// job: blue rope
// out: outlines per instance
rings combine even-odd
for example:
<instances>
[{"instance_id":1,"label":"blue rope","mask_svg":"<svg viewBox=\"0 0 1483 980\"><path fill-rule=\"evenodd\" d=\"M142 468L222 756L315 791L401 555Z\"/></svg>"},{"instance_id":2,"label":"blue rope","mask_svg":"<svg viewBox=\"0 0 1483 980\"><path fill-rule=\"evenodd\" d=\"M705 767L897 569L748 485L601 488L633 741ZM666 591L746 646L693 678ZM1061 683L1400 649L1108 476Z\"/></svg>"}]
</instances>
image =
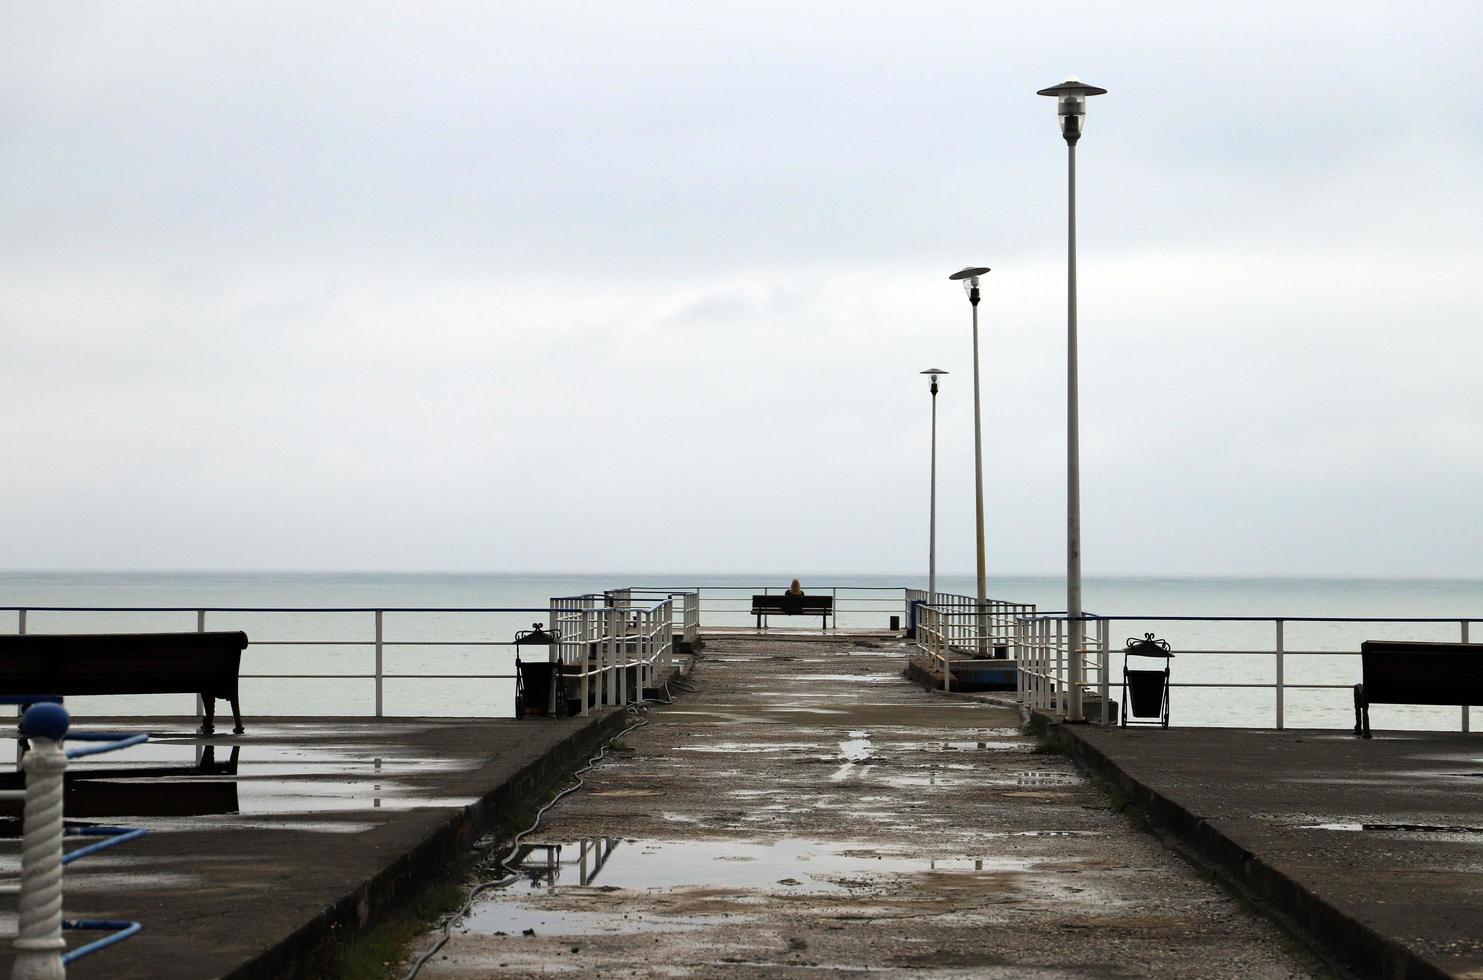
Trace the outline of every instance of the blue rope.
<instances>
[{"instance_id":1,"label":"blue rope","mask_svg":"<svg viewBox=\"0 0 1483 980\"><path fill-rule=\"evenodd\" d=\"M140 932L142 928L141 923L124 920L101 920L83 919L81 920L63 920L62 927L68 930L119 930L110 935L65 953L62 957L62 964L68 965L83 957L121 942Z\"/></svg>"}]
</instances>

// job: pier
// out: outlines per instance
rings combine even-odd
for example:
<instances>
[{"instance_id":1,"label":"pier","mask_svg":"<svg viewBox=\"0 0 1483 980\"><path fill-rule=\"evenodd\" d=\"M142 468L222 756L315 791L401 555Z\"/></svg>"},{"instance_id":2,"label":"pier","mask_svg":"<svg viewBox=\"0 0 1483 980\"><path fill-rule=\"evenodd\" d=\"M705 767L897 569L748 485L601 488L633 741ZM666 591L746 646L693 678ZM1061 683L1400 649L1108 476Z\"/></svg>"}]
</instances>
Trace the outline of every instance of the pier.
<instances>
[{"instance_id":1,"label":"pier","mask_svg":"<svg viewBox=\"0 0 1483 980\"><path fill-rule=\"evenodd\" d=\"M829 588L828 619L751 621L759 590L738 586L616 590L552 600L548 609L155 609L125 613L183 617L198 628L249 625L261 639L244 652L246 735L197 735L198 717L84 717L84 725L150 741L69 769L65 814L74 827L139 826L149 833L65 876L67 916L141 922L138 934L68 968L73 977L151 977L167 959L180 977L336 975L348 941L371 932L434 884L485 885L419 976L525 976L551 971L750 975L959 972L975 975L1266 976L1470 976L1483 966L1474 937L1483 925L1483 816L1474 796L1480 764L1468 710L1436 716L1458 732L1406 730L1409 708L1377 706L1375 740L1350 735L1345 668L1315 676L1311 664L1349 664L1362 636L1467 637L1474 620L1089 616L1075 683L1064 616L1023 603L880 588ZM1178 648L1170 729L1120 730L1121 635L1152 626L1177 637L1238 637L1241 643ZM261 716L259 706L334 667L346 682L328 706L359 715ZM414 683L481 684L449 702L471 718L393 717ZM64 631L120 610L19 609L16 630ZM603 745L608 755L513 850L510 836ZM512 717L516 676L545 668L561 682ZM529 623L537 612L556 628L550 643L522 646L489 624ZM385 970L398 977L443 935L430 928ZM19 834L15 795L0 816ZM1330 727L1291 727L1314 717ZM1210 727L1235 716L1245 727Z\"/></svg>"},{"instance_id":2,"label":"pier","mask_svg":"<svg viewBox=\"0 0 1483 980\"><path fill-rule=\"evenodd\" d=\"M421 974L428 977L530 976L550 970L596 975L662 974L747 976L947 973L980 976L1066 975L1280 977L1309 975L1301 949L1126 820L1072 764L1021 733L1018 709L927 691L901 677L906 648L899 641L845 637L711 639L689 682L696 690L651 713L651 724L625 739L626 751L588 776L588 789L557 808L521 850L522 879L482 899Z\"/></svg>"}]
</instances>

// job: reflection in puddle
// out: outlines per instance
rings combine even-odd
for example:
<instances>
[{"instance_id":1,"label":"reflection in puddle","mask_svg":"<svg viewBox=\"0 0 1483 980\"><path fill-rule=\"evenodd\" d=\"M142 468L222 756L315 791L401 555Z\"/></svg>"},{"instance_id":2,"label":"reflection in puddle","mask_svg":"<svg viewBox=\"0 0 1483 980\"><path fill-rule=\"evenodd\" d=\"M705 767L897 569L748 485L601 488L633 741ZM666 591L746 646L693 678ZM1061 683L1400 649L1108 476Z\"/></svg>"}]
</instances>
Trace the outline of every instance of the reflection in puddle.
<instances>
[{"instance_id":1,"label":"reflection in puddle","mask_svg":"<svg viewBox=\"0 0 1483 980\"><path fill-rule=\"evenodd\" d=\"M849 762L861 762L870 758L873 753L869 733L862 731L851 731L849 739L839 742L840 757Z\"/></svg>"},{"instance_id":2,"label":"reflection in puddle","mask_svg":"<svg viewBox=\"0 0 1483 980\"><path fill-rule=\"evenodd\" d=\"M277 745L233 739L204 739L167 735L164 741L144 743L123 757L90 758L70 766L65 776L67 816L78 818L197 818L218 815L262 816L383 809L401 810L427 806L465 807L474 797L416 796L416 788L396 777L432 770L464 768L468 762L409 757L387 758L356 752L340 752L316 746ZM0 773L0 789L18 789L24 785L20 772ZM0 817L20 817L20 801L0 801Z\"/></svg>"},{"instance_id":3,"label":"reflection in puddle","mask_svg":"<svg viewBox=\"0 0 1483 980\"><path fill-rule=\"evenodd\" d=\"M594 909L604 892L616 890L660 892L692 888L724 893L753 892L778 895L861 895L878 886L880 877L903 874L1024 872L1037 868L1039 859L984 855L941 858L914 857L865 843L786 839L771 843L734 840L681 841L604 838L574 842L527 845L514 863L523 874L522 880L478 903L464 924L469 931L486 934L520 934L531 928L539 936L693 929L719 920L715 916L648 914L642 918ZM560 904L563 899L573 899L584 907L574 911Z\"/></svg>"}]
</instances>

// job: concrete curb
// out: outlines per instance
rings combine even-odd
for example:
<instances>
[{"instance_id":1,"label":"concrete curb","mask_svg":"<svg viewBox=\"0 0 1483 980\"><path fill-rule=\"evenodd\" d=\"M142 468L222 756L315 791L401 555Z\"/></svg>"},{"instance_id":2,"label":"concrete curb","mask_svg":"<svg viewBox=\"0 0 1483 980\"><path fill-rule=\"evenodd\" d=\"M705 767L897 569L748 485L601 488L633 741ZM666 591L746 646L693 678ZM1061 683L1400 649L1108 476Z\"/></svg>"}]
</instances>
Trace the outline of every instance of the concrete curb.
<instances>
[{"instance_id":1,"label":"concrete curb","mask_svg":"<svg viewBox=\"0 0 1483 980\"><path fill-rule=\"evenodd\" d=\"M1061 745L1078 764L1110 785L1145 813L1154 827L1178 840L1194 857L1213 868L1228 883L1265 912L1272 912L1309 938L1343 966L1361 976L1399 980L1440 980L1451 976L1392 937L1388 937L1342 911L1185 806L1131 776L1103 751L1082 738L1077 725L1066 725L1038 710L1030 712L1029 729Z\"/></svg>"},{"instance_id":2,"label":"concrete curb","mask_svg":"<svg viewBox=\"0 0 1483 980\"><path fill-rule=\"evenodd\" d=\"M592 722L563 739L538 759L492 789L473 804L456 811L421 842L346 895L317 913L312 919L224 976L229 980L267 980L314 975L327 958L334 945L373 924L393 908L405 902L461 858L504 811L541 800L560 777L590 756L597 745L621 731L630 716L625 710L616 709L594 718Z\"/></svg>"}]
</instances>

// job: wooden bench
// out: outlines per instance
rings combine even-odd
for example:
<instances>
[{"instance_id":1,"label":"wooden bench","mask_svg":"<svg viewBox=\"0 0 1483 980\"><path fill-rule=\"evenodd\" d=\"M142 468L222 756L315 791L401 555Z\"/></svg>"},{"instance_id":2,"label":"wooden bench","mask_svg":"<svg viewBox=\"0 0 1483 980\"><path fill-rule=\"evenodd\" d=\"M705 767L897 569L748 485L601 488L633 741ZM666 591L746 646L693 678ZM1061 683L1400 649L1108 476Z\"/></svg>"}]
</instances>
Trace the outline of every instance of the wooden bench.
<instances>
[{"instance_id":1,"label":"wooden bench","mask_svg":"<svg viewBox=\"0 0 1483 980\"><path fill-rule=\"evenodd\" d=\"M764 617L774 615L794 615L821 616L822 628L827 628L828 619L833 613L833 596L789 595L785 593L776 595L753 595L750 613L757 617L757 626L760 630L764 624Z\"/></svg>"},{"instance_id":2,"label":"wooden bench","mask_svg":"<svg viewBox=\"0 0 1483 980\"><path fill-rule=\"evenodd\" d=\"M1416 704L1462 706L1483 704L1483 644L1370 640L1361 644L1363 682L1354 686L1355 735L1370 739L1369 705L1374 704Z\"/></svg>"},{"instance_id":3,"label":"wooden bench","mask_svg":"<svg viewBox=\"0 0 1483 980\"><path fill-rule=\"evenodd\" d=\"M101 634L40 634L0 636L0 693L38 697L54 696L186 693L201 695L206 710L200 733L214 733L215 698L227 699L232 707L235 734L243 733L238 700L238 681L241 652L249 643L244 632L201 632L193 633Z\"/></svg>"}]
</instances>

